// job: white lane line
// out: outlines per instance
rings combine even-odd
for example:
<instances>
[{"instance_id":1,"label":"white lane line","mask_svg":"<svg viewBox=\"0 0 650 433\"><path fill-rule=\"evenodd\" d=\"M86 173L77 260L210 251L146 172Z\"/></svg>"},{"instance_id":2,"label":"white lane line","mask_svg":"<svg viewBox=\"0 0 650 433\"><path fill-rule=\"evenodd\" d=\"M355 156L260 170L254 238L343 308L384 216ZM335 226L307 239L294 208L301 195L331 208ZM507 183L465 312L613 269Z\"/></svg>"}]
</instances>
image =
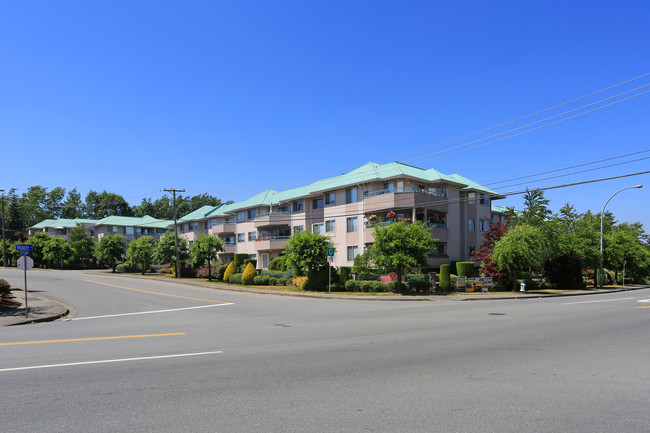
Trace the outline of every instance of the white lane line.
<instances>
[{"instance_id":1,"label":"white lane line","mask_svg":"<svg viewBox=\"0 0 650 433\"><path fill-rule=\"evenodd\" d=\"M107 315L94 316L74 318L68 319L67 321L87 320L92 319L104 318L126 316L149 314L163 313L181 311L188 310L205 308L218 307L228 305L235 305L232 303L224 303L222 304L213 304L200 306L180 308L174 309L160 310L137 312L127 313L123 313Z\"/></svg>"},{"instance_id":2,"label":"white lane line","mask_svg":"<svg viewBox=\"0 0 650 433\"><path fill-rule=\"evenodd\" d=\"M638 302L645 303L650 303L650 299L645 299L641 300L638 300Z\"/></svg>"},{"instance_id":3,"label":"white lane line","mask_svg":"<svg viewBox=\"0 0 650 433\"><path fill-rule=\"evenodd\" d=\"M212 351L210 352L206 352L190 353L169 355L165 355L145 357L129 358L108 360L90 361L70 363L56 364L10 368L0 369L0 372L7 372L24 370L63 367L86 365L123 362L134 361L149 360L184 357L208 355L213 354L220 354L224 352L220 351Z\"/></svg>"},{"instance_id":4,"label":"white lane line","mask_svg":"<svg viewBox=\"0 0 650 433\"><path fill-rule=\"evenodd\" d=\"M567 305L580 304L591 303L610 302L624 300L636 299L632 297L627 297L629 298L622 298L605 300L585 301L580 302L562 303L562 305Z\"/></svg>"}]
</instances>

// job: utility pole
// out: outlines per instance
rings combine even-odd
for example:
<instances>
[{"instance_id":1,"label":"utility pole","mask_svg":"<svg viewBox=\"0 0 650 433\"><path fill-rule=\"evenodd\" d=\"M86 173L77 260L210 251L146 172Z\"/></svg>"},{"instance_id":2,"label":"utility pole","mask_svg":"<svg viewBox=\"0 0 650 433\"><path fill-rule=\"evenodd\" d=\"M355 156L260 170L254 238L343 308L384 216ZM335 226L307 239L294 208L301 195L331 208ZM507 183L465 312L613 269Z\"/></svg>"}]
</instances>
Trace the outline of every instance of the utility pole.
<instances>
[{"instance_id":1,"label":"utility pole","mask_svg":"<svg viewBox=\"0 0 650 433\"><path fill-rule=\"evenodd\" d=\"M7 253L6 249L5 226L5 202L4 189L0 189L0 193L2 193L2 196L0 197L2 210L2 227L1 225L2 232L3 254L3 266L6 267L7 265Z\"/></svg>"},{"instance_id":2,"label":"utility pole","mask_svg":"<svg viewBox=\"0 0 650 433\"><path fill-rule=\"evenodd\" d=\"M180 265L178 245L177 219L176 206L176 192L185 192L185 189L180 190L178 189L171 188L169 189L164 189L165 192L171 192L173 195L173 208L174 230L175 249L176 259L175 274L175 278L180 278Z\"/></svg>"}]
</instances>

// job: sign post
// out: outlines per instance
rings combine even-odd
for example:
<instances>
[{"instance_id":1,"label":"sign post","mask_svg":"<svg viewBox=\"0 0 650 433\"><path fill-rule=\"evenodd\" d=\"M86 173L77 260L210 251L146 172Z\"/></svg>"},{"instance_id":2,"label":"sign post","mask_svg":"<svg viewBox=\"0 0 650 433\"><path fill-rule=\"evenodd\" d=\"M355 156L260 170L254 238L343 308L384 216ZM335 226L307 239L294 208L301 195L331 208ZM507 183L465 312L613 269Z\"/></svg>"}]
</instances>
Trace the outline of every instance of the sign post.
<instances>
[{"instance_id":1,"label":"sign post","mask_svg":"<svg viewBox=\"0 0 650 433\"><path fill-rule=\"evenodd\" d=\"M327 252L328 257L327 258L329 271L328 288L328 293L331 293L331 264L332 264L335 252L335 248L329 248L328 247Z\"/></svg>"},{"instance_id":2,"label":"sign post","mask_svg":"<svg viewBox=\"0 0 650 433\"><path fill-rule=\"evenodd\" d=\"M21 253L21 257L17 261L17 267L24 269L25 297L25 317L28 318L28 304L27 281L27 270L32 269L34 263L32 258L27 254L32 250L33 246L29 244L20 244L15 247Z\"/></svg>"}]
</instances>

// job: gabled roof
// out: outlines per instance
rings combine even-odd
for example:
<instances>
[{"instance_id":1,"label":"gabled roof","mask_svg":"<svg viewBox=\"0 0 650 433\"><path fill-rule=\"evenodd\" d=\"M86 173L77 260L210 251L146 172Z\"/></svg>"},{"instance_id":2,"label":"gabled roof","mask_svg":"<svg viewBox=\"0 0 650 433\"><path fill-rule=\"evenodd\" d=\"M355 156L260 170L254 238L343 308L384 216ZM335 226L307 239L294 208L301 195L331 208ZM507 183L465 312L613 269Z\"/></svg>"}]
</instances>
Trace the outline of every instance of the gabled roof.
<instances>
[{"instance_id":1,"label":"gabled roof","mask_svg":"<svg viewBox=\"0 0 650 433\"><path fill-rule=\"evenodd\" d=\"M151 227L164 228L174 223L172 220L160 220L147 215L142 217L111 216L107 217L95 222L96 226L103 225L128 226Z\"/></svg>"},{"instance_id":2,"label":"gabled roof","mask_svg":"<svg viewBox=\"0 0 650 433\"><path fill-rule=\"evenodd\" d=\"M30 228L30 229L55 228L75 228L78 224L87 225L92 225L96 224L97 220L85 219L81 219L47 219L40 222Z\"/></svg>"},{"instance_id":3,"label":"gabled roof","mask_svg":"<svg viewBox=\"0 0 650 433\"><path fill-rule=\"evenodd\" d=\"M206 205L184 216L177 221L180 222L199 220L208 217L209 214L214 211L216 207L210 205Z\"/></svg>"},{"instance_id":4,"label":"gabled roof","mask_svg":"<svg viewBox=\"0 0 650 433\"><path fill-rule=\"evenodd\" d=\"M277 191L268 189L248 199L243 201L232 204L229 211L234 211L240 209L253 207L261 205L269 205L277 201L273 200L274 195L277 194Z\"/></svg>"},{"instance_id":5,"label":"gabled roof","mask_svg":"<svg viewBox=\"0 0 650 433\"><path fill-rule=\"evenodd\" d=\"M453 174L449 176L466 185L468 185L463 189L468 190L472 190L484 192L493 195L498 196L492 198L496 199L501 199L506 197L502 195L471 180L461 175L457 174Z\"/></svg>"}]
</instances>

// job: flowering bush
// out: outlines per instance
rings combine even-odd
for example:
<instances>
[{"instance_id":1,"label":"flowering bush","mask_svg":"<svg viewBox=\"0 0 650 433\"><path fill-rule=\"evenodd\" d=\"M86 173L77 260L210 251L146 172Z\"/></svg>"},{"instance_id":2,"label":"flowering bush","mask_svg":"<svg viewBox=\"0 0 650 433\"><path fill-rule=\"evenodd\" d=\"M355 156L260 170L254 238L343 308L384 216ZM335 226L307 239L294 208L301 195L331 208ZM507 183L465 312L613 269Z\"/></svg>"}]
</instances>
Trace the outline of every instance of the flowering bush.
<instances>
[{"instance_id":1,"label":"flowering bush","mask_svg":"<svg viewBox=\"0 0 650 433\"><path fill-rule=\"evenodd\" d=\"M373 214L374 215L369 216L368 218L369 222L375 222L377 220L377 216Z\"/></svg>"},{"instance_id":2,"label":"flowering bush","mask_svg":"<svg viewBox=\"0 0 650 433\"><path fill-rule=\"evenodd\" d=\"M393 211L389 211L386 215L387 218L392 219L390 218L394 218L396 217L396 213Z\"/></svg>"},{"instance_id":3,"label":"flowering bush","mask_svg":"<svg viewBox=\"0 0 650 433\"><path fill-rule=\"evenodd\" d=\"M301 289L304 289L307 284L308 278L304 276L300 276L298 277L294 277L292 281L292 284L297 287Z\"/></svg>"}]
</instances>

